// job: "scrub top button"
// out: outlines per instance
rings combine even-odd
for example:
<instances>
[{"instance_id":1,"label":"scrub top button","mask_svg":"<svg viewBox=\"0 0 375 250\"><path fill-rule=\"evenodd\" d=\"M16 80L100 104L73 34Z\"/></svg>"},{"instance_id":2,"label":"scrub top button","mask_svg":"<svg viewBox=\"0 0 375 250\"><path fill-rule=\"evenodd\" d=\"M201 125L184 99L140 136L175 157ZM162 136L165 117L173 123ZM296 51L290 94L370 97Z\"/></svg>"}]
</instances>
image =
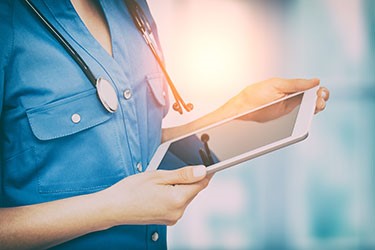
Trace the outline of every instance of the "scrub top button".
<instances>
[{"instance_id":1,"label":"scrub top button","mask_svg":"<svg viewBox=\"0 0 375 250\"><path fill-rule=\"evenodd\" d=\"M132 93L130 89L126 89L123 93L124 98L127 100L128 100L132 97Z\"/></svg>"},{"instance_id":2,"label":"scrub top button","mask_svg":"<svg viewBox=\"0 0 375 250\"><path fill-rule=\"evenodd\" d=\"M152 241L156 242L159 238L159 234L156 232L154 232L151 237Z\"/></svg>"},{"instance_id":3,"label":"scrub top button","mask_svg":"<svg viewBox=\"0 0 375 250\"><path fill-rule=\"evenodd\" d=\"M142 165L143 164L139 162L136 167L138 171L138 172L142 172L143 168Z\"/></svg>"},{"instance_id":4,"label":"scrub top button","mask_svg":"<svg viewBox=\"0 0 375 250\"><path fill-rule=\"evenodd\" d=\"M71 117L72 122L76 124L80 122L81 118L79 114L73 114Z\"/></svg>"}]
</instances>

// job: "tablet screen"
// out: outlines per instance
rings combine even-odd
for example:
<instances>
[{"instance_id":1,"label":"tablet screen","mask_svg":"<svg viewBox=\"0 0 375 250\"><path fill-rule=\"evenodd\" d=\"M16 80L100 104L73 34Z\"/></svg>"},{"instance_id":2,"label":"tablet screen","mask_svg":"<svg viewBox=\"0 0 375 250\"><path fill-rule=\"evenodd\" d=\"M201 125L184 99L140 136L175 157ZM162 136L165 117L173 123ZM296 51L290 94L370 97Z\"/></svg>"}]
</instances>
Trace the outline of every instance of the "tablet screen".
<instances>
[{"instance_id":1,"label":"tablet screen","mask_svg":"<svg viewBox=\"0 0 375 250\"><path fill-rule=\"evenodd\" d=\"M242 116L225 122L197 133L173 142L170 145L158 168L160 169L171 170L190 165L204 165L208 166L248 152L271 143L284 139L292 135L303 94L303 93Z\"/></svg>"}]
</instances>

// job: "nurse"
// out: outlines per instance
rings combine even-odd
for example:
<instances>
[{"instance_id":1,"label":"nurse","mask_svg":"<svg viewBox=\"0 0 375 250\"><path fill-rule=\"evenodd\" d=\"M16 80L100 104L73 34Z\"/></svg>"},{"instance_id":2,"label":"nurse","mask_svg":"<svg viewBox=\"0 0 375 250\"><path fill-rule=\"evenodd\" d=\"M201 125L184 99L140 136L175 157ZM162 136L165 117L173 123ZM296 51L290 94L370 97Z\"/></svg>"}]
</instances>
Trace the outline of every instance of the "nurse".
<instances>
[{"instance_id":1,"label":"nurse","mask_svg":"<svg viewBox=\"0 0 375 250\"><path fill-rule=\"evenodd\" d=\"M307 89L320 84L318 79L284 79L274 78L251 85L214 112L193 122L179 127L162 130L161 123L168 110L169 104L164 76L153 55L135 26L124 1L84 0L33 0L32 2L75 50L91 70L95 78L105 78L114 89L118 99L116 113L108 112L98 97L97 92L85 74L69 54L21 0L0 0L0 161L0 249L50 248L68 249L166 249L166 225L174 225L183 214L185 209L197 194L208 185L211 176L206 176L205 166L188 166L180 170L144 172L158 145L162 142L279 98L291 93ZM323 110L330 94L323 86L317 93L316 113ZM157 40L156 28L145 0L138 1L149 20Z\"/></svg>"}]
</instances>

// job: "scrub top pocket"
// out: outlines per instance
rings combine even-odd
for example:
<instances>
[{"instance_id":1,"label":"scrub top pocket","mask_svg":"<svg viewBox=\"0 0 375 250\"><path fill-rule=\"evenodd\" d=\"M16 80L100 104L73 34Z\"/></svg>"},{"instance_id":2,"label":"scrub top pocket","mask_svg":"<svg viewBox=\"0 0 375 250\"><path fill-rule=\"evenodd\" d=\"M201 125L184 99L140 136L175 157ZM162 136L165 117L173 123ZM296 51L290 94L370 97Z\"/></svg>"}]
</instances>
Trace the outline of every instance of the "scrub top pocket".
<instances>
[{"instance_id":1,"label":"scrub top pocket","mask_svg":"<svg viewBox=\"0 0 375 250\"><path fill-rule=\"evenodd\" d=\"M112 114L109 113L101 107L89 107L97 102L96 92L94 89L75 96L63 99L44 106L31 109L26 112L29 120L30 125L35 136L40 140L49 140L71 135L100 124L110 119Z\"/></svg>"},{"instance_id":2,"label":"scrub top pocket","mask_svg":"<svg viewBox=\"0 0 375 250\"><path fill-rule=\"evenodd\" d=\"M149 157L152 157L161 142L161 134L162 118L167 114L169 106L168 97L168 90L166 85L166 81L162 73L157 73L153 74L149 74L146 78L148 91L147 92L147 101L148 105L147 109L148 129L148 138L156 138L153 140L148 142L148 147ZM151 127L150 124L154 124ZM148 159L149 162L152 159Z\"/></svg>"},{"instance_id":3,"label":"scrub top pocket","mask_svg":"<svg viewBox=\"0 0 375 250\"><path fill-rule=\"evenodd\" d=\"M167 92L165 84L165 80L162 74L160 73L154 73L156 74L151 74L146 77L147 83L152 96L157 103L162 107L166 106L167 100Z\"/></svg>"},{"instance_id":4,"label":"scrub top pocket","mask_svg":"<svg viewBox=\"0 0 375 250\"><path fill-rule=\"evenodd\" d=\"M38 192L44 194L67 194L88 193L103 189L115 183L126 175L121 153L118 133L115 124L112 120L114 115L106 111L98 100L95 89L42 106L27 111L27 116L32 130L38 144L36 153L38 173Z\"/></svg>"}]
</instances>

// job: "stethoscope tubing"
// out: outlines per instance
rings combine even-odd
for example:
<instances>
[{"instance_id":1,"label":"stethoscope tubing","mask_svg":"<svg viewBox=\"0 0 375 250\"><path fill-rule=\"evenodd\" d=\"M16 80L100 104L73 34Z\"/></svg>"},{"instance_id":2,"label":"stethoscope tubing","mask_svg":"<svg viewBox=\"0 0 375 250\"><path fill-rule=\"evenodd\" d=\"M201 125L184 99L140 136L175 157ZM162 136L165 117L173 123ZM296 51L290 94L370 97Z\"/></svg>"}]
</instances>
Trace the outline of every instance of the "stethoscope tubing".
<instances>
[{"instance_id":1,"label":"stethoscope tubing","mask_svg":"<svg viewBox=\"0 0 375 250\"><path fill-rule=\"evenodd\" d=\"M162 60L157 52L157 50L151 37L152 33L152 30L147 18L142 9L139 5L135 0L124 0L127 7L130 13L134 23L138 30L140 32L155 58L165 77L173 95L176 102L173 105L173 109L181 114L183 113L182 106L188 113L193 109L193 105L190 103L186 104L177 90L170 77L166 69Z\"/></svg>"},{"instance_id":2,"label":"stethoscope tubing","mask_svg":"<svg viewBox=\"0 0 375 250\"><path fill-rule=\"evenodd\" d=\"M193 109L193 107L191 103L186 104L180 95L172 81L165 67L163 62L159 56L156 50L156 49L151 41L151 39L147 33L146 32L142 34L146 42L149 46L155 58L165 77L173 95L175 100L175 102L172 108L181 114L182 114L182 110L180 106L180 103L184 108L185 110L189 112Z\"/></svg>"},{"instance_id":3,"label":"stethoscope tubing","mask_svg":"<svg viewBox=\"0 0 375 250\"><path fill-rule=\"evenodd\" d=\"M96 87L97 80L96 78L88 66L85 62L81 57L67 41L53 26L45 17L35 6L33 3L28 0L24 0L25 2L38 17L39 19L50 32L59 42L64 48L67 51L80 67L93 86Z\"/></svg>"}]
</instances>

